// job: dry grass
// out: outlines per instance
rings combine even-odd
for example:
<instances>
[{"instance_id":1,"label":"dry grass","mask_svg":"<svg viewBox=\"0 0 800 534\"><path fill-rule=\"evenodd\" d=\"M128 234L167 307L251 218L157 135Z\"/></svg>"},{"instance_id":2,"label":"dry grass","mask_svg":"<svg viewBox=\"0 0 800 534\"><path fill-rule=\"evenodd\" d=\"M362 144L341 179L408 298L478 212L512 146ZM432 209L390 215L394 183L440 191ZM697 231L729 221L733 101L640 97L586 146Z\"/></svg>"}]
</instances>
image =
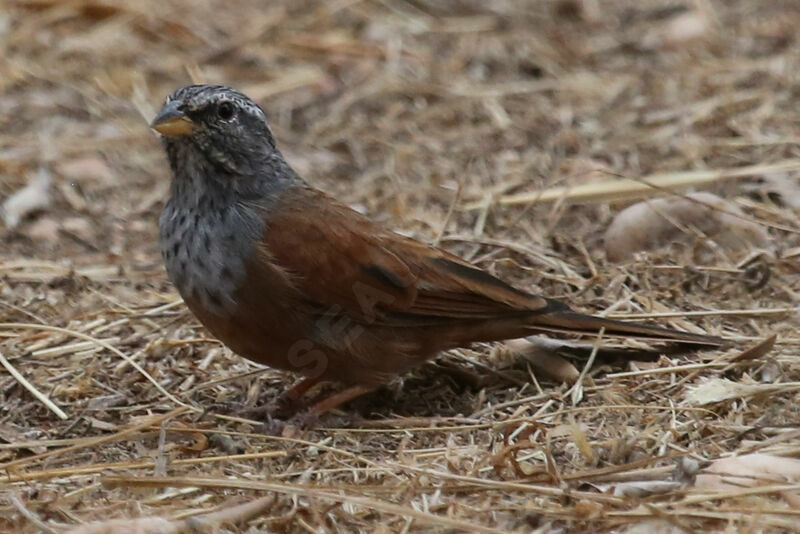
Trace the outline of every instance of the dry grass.
<instances>
[{"instance_id":1,"label":"dry grass","mask_svg":"<svg viewBox=\"0 0 800 534\"><path fill-rule=\"evenodd\" d=\"M176 530L193 527L183 519L222 507L247 518L241 532L579 531L772 532L797 530L797 477L753 488L705 490L670 474L683 457L704 463L742 453L800 456L800 368L797 327L798 271L798 92L800 7L791 2L567 0L496 1L365 0L258 2L115 0L77 2L6 0L0 7L0 200L22 187L41 169L52 174L51 204L12 229L0 227L0 532L58 531L93 520L161 516ZM246 362L212 340L186 311L163 273L156 241L156 219L167 190L167 169L158 141L146 123L167 93L193 79L232 84L264 104L283 150L303 176L397 230L443 245L524 288L567 299L584 311L661 316L661 323L739 338L741 347L625 368L594 365L575 389L548 381L486 346L454 352L348 407L351 418L332 417L296 440L254 434L255 422L224 414L225 403L256 405L288 386L293 378ZM768 229L777 254L731 253L719 247L674 245L617 265L604 259L601 235L630 192L656 175L679 194L698 184L730 200ZM688 394L713 377L747 385L750 394L703 405L687 403ZM670 25L688 10L702 31L688 38ZM736 355L771 332L780 336L773 350ZM630 481L649 481L654 495L626 490ZM771 275L753 284L752 273Z\"/></svg>"}]
</instances>

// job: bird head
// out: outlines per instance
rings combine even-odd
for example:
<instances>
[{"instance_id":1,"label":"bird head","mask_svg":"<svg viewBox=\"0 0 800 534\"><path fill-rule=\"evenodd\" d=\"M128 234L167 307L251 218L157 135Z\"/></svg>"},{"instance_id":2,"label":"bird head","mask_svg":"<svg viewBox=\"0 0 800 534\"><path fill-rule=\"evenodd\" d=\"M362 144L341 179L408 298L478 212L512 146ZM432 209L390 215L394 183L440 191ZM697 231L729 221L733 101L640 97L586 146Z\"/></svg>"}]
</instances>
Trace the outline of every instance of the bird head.
<instances>
[{"instance_id":1,"label":"bird head","mask_svg":"<svg viewBox=\"0 0 800 534\"><path fill-rule=\"evenodd\" d=\"M174 171L178 167L185 167L188 159L194 166L201 165L213 170L240 176L254 174L263 168L265 161L279 157L264 111L247 96L231 88L218 85L192 85L178 89L167 98L163 107L153 120L150 126L163 136L165 147Z\"/></svg>"}]
</instances>

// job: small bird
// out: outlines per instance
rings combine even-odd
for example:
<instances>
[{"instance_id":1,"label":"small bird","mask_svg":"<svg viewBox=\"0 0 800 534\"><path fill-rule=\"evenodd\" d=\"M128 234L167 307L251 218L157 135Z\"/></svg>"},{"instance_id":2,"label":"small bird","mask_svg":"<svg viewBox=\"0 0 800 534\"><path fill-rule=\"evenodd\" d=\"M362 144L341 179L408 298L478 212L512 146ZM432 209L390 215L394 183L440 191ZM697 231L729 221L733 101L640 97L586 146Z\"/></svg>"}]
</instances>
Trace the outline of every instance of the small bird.
<instances>
[{"instance_id":1,"label":"small bird","mask_svg":"<svg viewBox=\"0 0 800 534\"><path fill-rule=\"evenodd\" d=\"M281 396L281 404L294 405L311 387L322 381L339 381L345 388L313 404L303 415L313 418L375 388L434 357L438 352L475 343L520 338L547 331L639 337L654 340L714 346L722 344L721 338L580 314L561 302L522 291L448 252L389 231L310 185L297 175L278 150L263 110L244 94L223 85L190 85L172 93L150 126L161 134L172 174L170 197L160 217L160 245L167 272L194 316L217 338L240 355L270 367L296 372L304 378Z\"/></svg>"}]
</instances>

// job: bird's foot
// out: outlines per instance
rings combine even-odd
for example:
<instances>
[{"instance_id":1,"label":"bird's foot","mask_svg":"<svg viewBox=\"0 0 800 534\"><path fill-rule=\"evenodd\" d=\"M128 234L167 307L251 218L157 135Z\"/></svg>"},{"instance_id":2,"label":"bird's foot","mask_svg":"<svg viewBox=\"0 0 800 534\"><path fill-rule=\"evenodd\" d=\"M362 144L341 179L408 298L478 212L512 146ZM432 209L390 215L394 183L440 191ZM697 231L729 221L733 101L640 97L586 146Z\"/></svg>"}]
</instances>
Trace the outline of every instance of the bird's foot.
<instances>
[{"instance_id":1,"label":"bird's foot","mask_svg":"<svg viewBox=\"0 0 800 534\"><path fill-rule=\"evenodd\" d=\"M257 419L288 419L299 413L304 407L303 399L295 395L291 390L269 400L263 401L256 406L241 408L239 413L246 417Z\"/></svg>"},{"instance_id":2,"label":"bird's foot","mask_svg":"<svg viewBox=\"0 0 800 534\"><path fill-rule=\"evenodd\" d=\"M233 402L219 402L204 406L202 411L195 418L195 422L199 422L205 418L210 414L221 414L225 415L238 414L242 413L243 409L241 404Z\"/></svg>"},{"instance_id":3,"label":"bird's foot","mask_svg":"<svg viewBox=\"0 0 800 534\"><path fill-rule=\"evenodd\" d=\"M255 432L271 436L283 436L283 433L287 426L287 421L285 420L268 416L266 421L265 421L255 429Z\"/></svg>"},{"instance_id":4,"label":"bird's foot","mask_svg":"<svg viewBox=\"0 0 800 534\"><path fill-rule=\"evenodd\" d=\"M304 430L308 430L316 427L320 419L320 414L311 408L310 410L306 410L297 413L289 419L288 426L292 426L298 429Z\"/></svg>"},{"instance_id":5,"label":"bird's foot","mask_svg":"<svg viewBox=\"0 0 800 534\"><path fill-rule=\"evenodd\" d=\"M296 413L287 419L268 415L264 423L257 428L258 432L268 435L292 438L296 437L306 430L313 429L319 420L319 415L313 410L306 410Z\"/></svg>"},{"instance_id":6,"label":"bird's foot","mask_svg":"<svg viewBox=\"0 0 800 534\"><path fill-rule=\"evenodd\" d=\"M332 395L326 396L313 404L310 408L300 411L295 411L288 420L276 418L272 414L268 415L264 425L260 426L260 431L272 435L281 435L285 437L293 437L303 430L314 428L322 415L344 403L373 389L373 387L354 385Z\"/></svg>"}]
</instances>

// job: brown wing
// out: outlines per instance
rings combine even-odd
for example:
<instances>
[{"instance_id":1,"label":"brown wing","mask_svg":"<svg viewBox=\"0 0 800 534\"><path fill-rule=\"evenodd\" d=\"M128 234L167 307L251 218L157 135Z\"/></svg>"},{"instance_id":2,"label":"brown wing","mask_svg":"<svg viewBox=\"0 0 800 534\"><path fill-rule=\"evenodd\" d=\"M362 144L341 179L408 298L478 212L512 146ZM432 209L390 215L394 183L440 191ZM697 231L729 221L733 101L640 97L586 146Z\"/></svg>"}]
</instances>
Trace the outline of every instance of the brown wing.
<instances>
[{"instance_id":1,"label":"brown wing","mask_svg":"<svg viewBox=\"0 0 800 534\"><path fill-rule=\"evenodd\" d=\"M268 215L261 253L282 269L306 306L314 313L336 315L346 311L353 319L367 323L394 327L436 325L461 327L464 323L470 325L471 339L489 340L523 336L541 330L591 334L605 328L606 335L639 337L696 344L721 345L723 340L713 336L698 335L640 323L617 321L575 312L563 303L522 292L459 258L438 249L388 231L317 190L299 187L287 190L281 200L281 207ZM455 339L459 345L465 338L462 331Z\"/></svg>"},{"instance_id":2,"label":"brown wing","mask_svg":"<svg viewBox=\"0 0 800 534\"><path fill-rule=\"evenodd\" d=\"M546 309L549 301L520 291L485 272L454 256L414 240L387 231L321 192L307 188L293 188L284 193L278 210L269 216L263 242L263 252L288 273L296 287L319 314L344 309L357 320L395 326L429 324L451 321L482 319L516 315Z\"/></svg>"}]
</instances>

